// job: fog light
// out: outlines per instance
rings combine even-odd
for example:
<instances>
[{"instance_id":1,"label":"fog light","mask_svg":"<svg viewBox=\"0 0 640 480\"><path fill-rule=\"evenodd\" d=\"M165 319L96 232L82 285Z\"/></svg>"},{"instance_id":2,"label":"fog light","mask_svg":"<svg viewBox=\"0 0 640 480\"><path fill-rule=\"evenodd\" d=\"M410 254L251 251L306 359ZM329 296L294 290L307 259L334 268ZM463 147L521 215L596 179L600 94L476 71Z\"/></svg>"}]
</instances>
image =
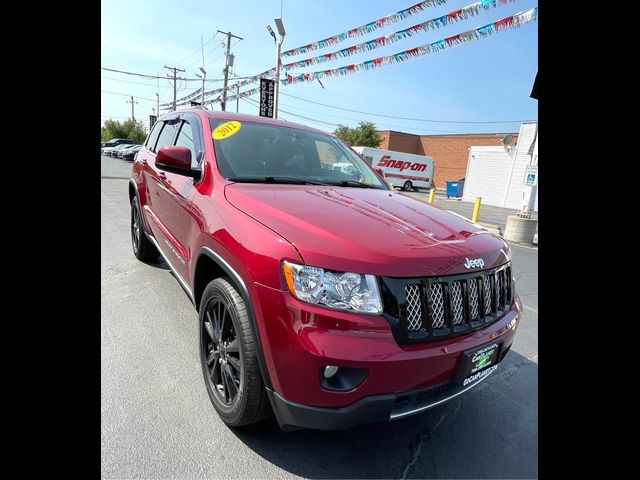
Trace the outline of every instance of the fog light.
<instances>
[{"instance_id":1,"label":"fog light","mask_svg":"<svg viewBox=\"0 0 640 480\"><path fill-rule=\"evenodd\" d=\"M324 370L324 376L327 380L328 379L334 376L338 371L339 367L335 366L326 366Z\"/></svg>"},{"instance_id":2,"label":"fog light","mask_svg":"<svg viewBox=\"0 0 640 480\"><path fill-rule=\"evenodd\" d=\"M368 374L368 370L363 368L348 367L342 366L341 367L329 365L320 368L319 377L320 385L327 390L342 391L346 391L354 389L364 381Z\"/></svg>"}]
</instances>

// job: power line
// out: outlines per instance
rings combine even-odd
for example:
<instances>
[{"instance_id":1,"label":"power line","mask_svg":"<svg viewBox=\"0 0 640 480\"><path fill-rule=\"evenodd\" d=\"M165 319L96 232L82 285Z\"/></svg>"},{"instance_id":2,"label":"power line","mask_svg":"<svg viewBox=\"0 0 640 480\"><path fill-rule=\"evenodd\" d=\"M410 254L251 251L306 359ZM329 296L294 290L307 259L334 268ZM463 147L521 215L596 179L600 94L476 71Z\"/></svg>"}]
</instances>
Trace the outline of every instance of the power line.
<instances>
[{"instance_id":1,"label":"power line","mask_svg":"<svg viewBox=\"0 0 640 480\"><path fill-rule=\"evenodd\" d=\"M192 68L197 65L199 66L204 64L200 62L202 61L199 58L195 61L188 65L188 68ZM219 48L221 48L222 44L216 45L212 50L205 54L205 58L207 57L214 52Z\"/></svg>"},{"instance_id":2,"label":"power line","mask_svg":"<svg viewBox=\"0 0 640 480\"><path fill-rule=\"evenodd\" d=\"M166 79L166 77L150 75L135 72L131 72L113 69L105 67L101 67L102 71L103 70L129 75L138 76L143 78L152 79ZM189 81L194 81L201 82L201 79L197 78L186 78L182 80ZM223 81L223 79L210 79L206 81L212 82L219 81Z\"/></svg>"},{"instance_id":3,"label":"power line","mask_svg":"<svg viewBox=\"0 0 640 480\"><path fill-rule=\"evenodd\" d=\"M110 94L119 95L127 97L130 97L130 95L117 92L113 92L109 91L101 90L102 93L106 93ZM133 97L136 98L146 100L150 100L155 101L155 99L150 99L145 97L135 96Z\"/></svg>"},{"instance_id":4,"label":"power line","mask_svg":"<svg viewBox=\"0 0 640 480\"><path fill-rule=\"evenodd\" d=\"M178 61L177 61L173 63L179 64L185 60L186 60L191 57L195 54L199 52L200 52L201 49L197 49L196 51L189 55L185 57ZM213 36L206 41L203 45L205 45L215 38L216 34L213 35Z\"/></svg>"},{"instance_id":5,"label":"power line","mask_svg":"<svg viewBox=\"0 0 640 480\"><path fill-rule=\"evenodd\" d=\"M414 118L402 117L362 111L326 104L309 100L289 94L282 93L282 95L297 99L303 101L326 107L346 111L373 116L412 121L418 121L434 123L472 124L488 124L511 123L521 123L533 120L517 120L495 121L461 121L439 120Z\"/></svg>"},{"instance_id":6,"label":"power line","mask_svg":"<svg viewBox=\"0 0 640 480\"><path fill-rule=\"evenodd\" d=\"M310 110L289 104L282 104L287 108L291 108L323 116L331 117L349 121L357 122L361 120L361 119L346 117L338 115L327 114L327 113ZM389 127L403 129L407 128L407 125L395 125L384 122L381 124ZM434 129L423 129L426 131L430 131L442 133L456 133L454 132L446 131ZM413 128L412 126L408 128Z\"/></svg>"},{"instance_id":7,"label":"power line","mask_svg":"<svg viewBox=\"0 0 640 480\"><path fill-rule=\"evenodd\" d=\"M440 120L403 117L370 112L361 111L318 102L299 97L282 92L282 95L321 106L349 112L362 114L371 116L375 116L387 118L421 122L433 123L456 124L486 124L521 123L531 121L537 121L535 120L517 120L495 121L462 121ZM432 129L427 129L430 131L445 133L451 133Z\"/></svg>"},{"instance_id":8,"label":"power line","mask_svg":"<svg viewBox=\"0 0 640 480\"><path fill-rule=\"evenodd\" d=\"M176 109L176 103L177 85L177 81L178 79L182 80L183 78L177 76L177 72L185 72L185 70L184 69L180 69L176 67L167 67L165 64L164 68L172 71L173 75L173 111L177 110ZM168 73L167 76L169 76Z\"/></svg>"},{"instance_id":9,"label":"power line","mask_svg":"<svg viewBox=\"0 0 640 480\"><path fill-rule=\"evenodd\" d=\"M101 76L101 79L103 79L132 84L141 85L150 87L154 87L155 85L154 84L150 84L138 82L135 82L127 80L119 79L108 77Z\"/></svg>"},{"instance_id":10,"label":"power line","mask_svg":"<svg viewBox=\"0 0 640 480\"><path fill-rule=\"evenodd\" d=\"M337 126L337 124L307 117L290 112L289 111L281 110L283 112L289 115L309 121L311 121L320 124L324 124L333 127ZM245 100L250 101L251 104L258 107L259 103L258 102L252 99L245 98Z\"/></svg>"}]
</instances>

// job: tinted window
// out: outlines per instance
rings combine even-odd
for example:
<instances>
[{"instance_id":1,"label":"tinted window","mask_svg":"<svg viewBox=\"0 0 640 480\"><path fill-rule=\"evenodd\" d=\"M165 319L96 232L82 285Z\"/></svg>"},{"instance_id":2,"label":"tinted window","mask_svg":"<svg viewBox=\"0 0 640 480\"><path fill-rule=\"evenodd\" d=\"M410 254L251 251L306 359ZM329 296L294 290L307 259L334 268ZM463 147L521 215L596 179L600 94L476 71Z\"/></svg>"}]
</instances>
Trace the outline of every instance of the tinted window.
<instances>
[{"instance_id":1,"label":"tinted window","mask_svg":"<svg viewBox=\"0 0 640 480\"><path fill-rule=\"evenodd\" d=\"M183 120L176 142L176 146L183 146L189 148L191 152L191 167L195 169L198 165L198 161L197 154L195 146L193 133L191 125L187 122Z\"/></svg>"},{"instance_id":2,"label":"tinted window","mask_svg":"<svg viewBox=\"0 0 640 480\"><path fill-rule=\"evenodd\" d=\"M286 177L286 181L292 179L320 183L333 184L351 181L361 183L376 188L387 189L385 186L358 155L346 147L341 141L330 135L296 128L248 122L244 122L230 135L216 140L214 135L214 146L218 168L223 176L238 181L256 181L261 179L266 181L268 177ZM214 132L221 122L213 119L211 125Z\"/></svg>"},{"instance_id":3,"label":"tinted window","mask_svg":"<svg viewBox=\"0 0 640 480\"><path fill-rule=\"evenodd\" d=\"M165 123L157 142L155 151L159 150L162 146L173 145L173 140L177 127L176 121L171 123Z\"/></svg>"},{"instance_id":4,"label":"tinted window","mask_svg":"<svg viewBox=\"0 0 640 480\"><path fill-rule=\"evenodd\" d=\"M152 129L152 130L147 138L147 142L146 140L145 145L149 150L155 152L155 145L160 132L162 127L162 122L157 122Z\"/></svg>"}]
</instances>

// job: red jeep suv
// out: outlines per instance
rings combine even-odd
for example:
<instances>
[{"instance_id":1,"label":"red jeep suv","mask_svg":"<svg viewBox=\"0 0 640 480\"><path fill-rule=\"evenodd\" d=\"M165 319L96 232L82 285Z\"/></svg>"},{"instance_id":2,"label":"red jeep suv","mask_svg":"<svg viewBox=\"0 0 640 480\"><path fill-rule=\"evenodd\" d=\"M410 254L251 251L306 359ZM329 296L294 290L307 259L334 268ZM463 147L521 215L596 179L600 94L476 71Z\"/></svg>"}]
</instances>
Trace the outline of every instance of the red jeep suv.
<instances>
[{"instance_id":1,"label":"red jeep suv","mask_svg":"<svg viewBox=\"0 0 640 480\"><path fill-rule=\"evenodd\" d=\"M281 428L345 429L363 423L397 419L423 411L468 391L493 372L510 348L522 309L515 291L508 243L461 217L393 191L361 157L335 136L298 124L247 115L190 109L165 115L153 127L135 161L129 186L132 246L136 258L150 262L162 256L199 312L199 350L205 385L213 405L227 426L244 426L275 414Z\"/></svg>"}]
</instances>

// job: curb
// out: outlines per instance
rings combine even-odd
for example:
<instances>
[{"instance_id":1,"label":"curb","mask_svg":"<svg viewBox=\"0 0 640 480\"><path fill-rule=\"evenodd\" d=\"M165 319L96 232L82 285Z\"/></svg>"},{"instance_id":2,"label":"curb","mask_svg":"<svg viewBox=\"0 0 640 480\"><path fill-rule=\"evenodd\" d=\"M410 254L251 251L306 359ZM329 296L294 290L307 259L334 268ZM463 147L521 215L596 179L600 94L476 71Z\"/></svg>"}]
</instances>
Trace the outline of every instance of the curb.
<instances>
[{"instance_id":1,"label":"curb","mask_svg":"<svg viewBox=\"0 0 640 480\"><path fill-rule=\"evenodd\" d=\"M491 224L482 222L477 222L478 226L479 225L486 230L487 230L497 235L502 236L503 236L503 233L500 226L495 224Z\"/></svg>"}]
</instances>

